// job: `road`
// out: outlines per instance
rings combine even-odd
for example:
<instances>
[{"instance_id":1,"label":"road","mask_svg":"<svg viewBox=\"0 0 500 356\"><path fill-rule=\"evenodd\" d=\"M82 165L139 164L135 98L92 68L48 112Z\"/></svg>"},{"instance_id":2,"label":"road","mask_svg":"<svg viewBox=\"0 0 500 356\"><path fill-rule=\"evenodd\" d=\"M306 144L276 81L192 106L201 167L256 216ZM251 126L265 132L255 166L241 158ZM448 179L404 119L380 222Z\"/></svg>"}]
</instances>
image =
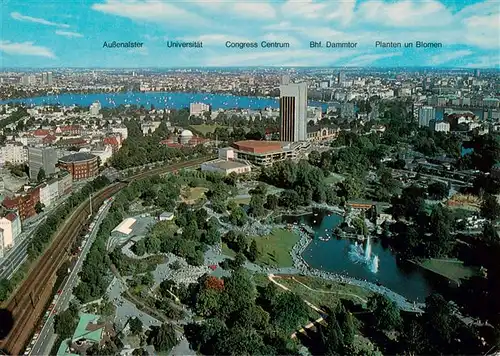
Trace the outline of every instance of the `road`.
<instances>
[{"instance_id":1,"label":"road","mask_svg":"<svg viewBox=\"0 0 500 356\"><path fill-rule=\"evenodd\" d=\"M54 306L54 310L58 312L65 310L68 306L72 296L73 289L77 284L79 280L78 274L81 270L82 265L94 241L102 221L106 215L111 205L109 202L105 202L106 206L93 220L97 222L94 227L78 258L78 259L66 280L64 285L61 290L62 291ZM51 342L54 332L54 318L55 314L51 313L43 326L38 337L35 342L30 353L32 355L44 355L50 353Z\"/></svg>"}]
</instances>

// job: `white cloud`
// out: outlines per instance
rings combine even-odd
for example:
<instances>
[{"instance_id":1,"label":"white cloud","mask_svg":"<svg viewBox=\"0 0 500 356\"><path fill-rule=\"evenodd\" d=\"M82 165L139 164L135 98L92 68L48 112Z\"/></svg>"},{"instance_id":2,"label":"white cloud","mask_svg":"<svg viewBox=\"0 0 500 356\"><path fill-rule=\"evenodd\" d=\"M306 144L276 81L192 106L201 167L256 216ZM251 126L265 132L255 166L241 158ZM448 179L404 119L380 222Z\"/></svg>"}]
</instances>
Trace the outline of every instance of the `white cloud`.
<instances>
[{"instance_id":1,"label":"white cloud","mask_svg":"<svg viewBox=\"0 0 500 356\"><path fill-rule=\"evenodd\" d=\"M425 1L406 0L388 3L379 0L365 2L360 5L357 15L362 21L369 22L384 26L401 27L443 27L453 22L453 17L449 10L439 1L431 0Z\"/></svg>"},{"instance_id":2,"label":"white cloud","mask_svg":"<svg viewBox=\"0 0 500 356\"><path fill-rule=\"evenodd\" d=\"M354 11L356 4L356 0L344 0L333 4L332 8L328 10L331 12L326 14L326 18L330 20L338 20L341 24L346 25L352 21L354 17Z\"/></svg>"},{"instance_id":3,"label":"white cloud","mask_svg":"<svg viewBox=\"0 0 500 356\"><path fill-rule=\"evenodd\" d=\"M64 28L69 28L70 26L66 24L57 23L46 20L45 19L28 16L23 15L18 12L13 12L10 14L12 18L19 21L36 23L49 26L52 26Z\"/></svg>"},{"instance_id":4,"label":"white cloud","mask_svg":"<svg viewBox=\"0 0 500 356\"><path fill-rule=\"evenodd\" d=\"M0 51L4 52L8 54L17 55L32 56L36 56L50 58L56 58L55 54L48 48L46 47L34 45L33 42L19 42L19 43L8 41L0 41Z\"/></svg>"},{"instance_id":5,"label":"white cloud","mask_svg":"<svg viewBox=\"0 0 500 356\"><path fill-rule=\"evenodd\" d=\"M358 56L349 61L346 65L347 66L358 67L368 66L372 64L381 59L394 57L398 56L402 56L402 52L392 52L394 53L372 54L367 54Z\"/></svg>"},{"instance_id":6,"label":"white cloud","mask_svg":"<svg viewBox=\"0 0 500 356\"><path fill-rule=\"evenodd\" d=\"M459 51L446 52L436 55L432 56L427 64L432 65L438 65L446 63L451 61L454 60L468 56L469 56L474 53L473 52L469 50L457 50Z\"/></svg>"},{"instance_id":7,"label":"white cloud","mask_svg":"<svg viewBox=\"0 0 500 356\"><path fill-rule=\"evenodd\" d=\"M303 19L317 19L325 16L325 11L328 6L326 3L318 3L312 0L287 0L281 7L281 11L284 16L299 17Z\"/></svg>"},{"instance_id":8,"label":"white cloud","mask_svg":"<svg viewBox=\"0 0 500 356\"><path fill-rule=\"evenodd\" d=\"M79 33L75 32L67 31L58 30L54 32L57 33L55 34L62 36L70 38L79 38L83 37L83 35Z\"/></svg>"},{"instance_id":9,"label":"white cloud","mask_svg":"<svg viewBox=\"0 0 500 356\"><path fill-rule=\"evenodd\" d=\"M203 65L210 66L292 66L318 66L322 65L333 64L340 59L352 56L352 52L337 52L327 56L318 55L318 52L314 50L281 50L277 51L250 51L240 52L233 54L217 54L208 57Z\"/></svg>"},{"instance_id":10,"label":"white cloud","mask_svg":"<svg viewBox=\"0 0 500 356\"><path fill-rule=\"evenodd\" d=\"M469 68L499 68L500 66L500 56L497 55L499 54L495 54L491 55L481 56L476 58L465 67Z\"/></svg>"},{"instance_id":11,"label":"white cloud","mask_svg":"<svg viewBox=\"0 0 500 356\"><path fill-rule=\"evenodd\" d=\"M152 22L166 24L169 22L189 26L197 26L208 23L205 19L170 3L166 2L152 0L138 1L134 0L130 1L122 0L106 0L105 3L96 4L92 5L92 9L105 13L123 17L138 21Z\"/></svg>"},{"instance_id":12,"label":"white cloud","mask_svg":"<svg viewBox=\"0 0 500 356\"><path fill-rule=\"evenodd\" d=\"M136 48L130 49L126 52L132 55L136 55L145 56L149 55L149 52L147 47L143 47L139 48Z\"/></svg>"},{"instance_id":13,"label":"white cloud","mask_svg":"<svg viewBox=\"0 0 500 356\"><path fill-rule=\"evenodd\" d=\"M242 17L248 17L262 19L274 19L276 16L276 12L273 6L269 4L265 3L238 2L232 5L231 13L235 16Z\"/></svg>"}]
</instances>

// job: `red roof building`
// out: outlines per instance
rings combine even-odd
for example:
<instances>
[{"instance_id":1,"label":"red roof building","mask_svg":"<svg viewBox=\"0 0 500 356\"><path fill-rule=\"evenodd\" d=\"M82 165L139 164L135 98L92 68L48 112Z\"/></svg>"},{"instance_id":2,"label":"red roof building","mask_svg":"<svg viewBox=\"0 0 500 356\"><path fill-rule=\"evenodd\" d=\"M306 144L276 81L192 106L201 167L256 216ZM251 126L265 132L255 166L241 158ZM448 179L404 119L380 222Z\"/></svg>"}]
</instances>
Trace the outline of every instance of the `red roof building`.
<instances>
[{"instance_id":1,"label":"red roof building","mask_svg":"<svg viewBox=\"0 0 500 356\"><path fill-rule=\"evenodd\" d=\"M32 132L32 134L36 137L41 137L41 138L45 137L51 133L49 130L43 129L38 129Z\"/></svg>"},{"instance_id":2,"label":"red roof building","mask_svg":"<svg viewBox=\"0 0 500 356\"><path fill-rule=\"evenodd\" d=\"M68 126L64 126L58 127L56 128L55 133L59 135L68 135L66 136L75 135L80 135L81 131L81 127L78 125L66 125Z\"/></svg>"},{"instance_id":3,"label":"red roof building","mask_svg":"<svg viewBox=\"0 0 500 356\"><path fill-rule=\"evenodd\" d=\"M42 139L42 143L45 144L53 144L57 139L57 137L55 135L49 134Z\"/></svg>"},{"instance_id":4,"label":"red roof building","mask_svg":"<svg viewBox=\"0 0 500 356\"><path fill-rule=\"evenodd\" d=\"M233 143L233 147L240 151L248 152L255 154L263 154L280 151L282 150L282 143L278 141L266 141L248 140L243 141L238 141Z\"/></svg>"},{"instance_id":5,"label":"red roof building","mask_svg":"<svg viewBox=\"0 0 500 356\"><path fill-rule=\"evenodd\" d=\"M2 204L6 209L12 210L17 209L19 213L21 220L24 220L32 216L36 215L35 206L40 200L40 186L32 189L26 193L10 198L5 198Z\"/></svg>"}]
</instances>

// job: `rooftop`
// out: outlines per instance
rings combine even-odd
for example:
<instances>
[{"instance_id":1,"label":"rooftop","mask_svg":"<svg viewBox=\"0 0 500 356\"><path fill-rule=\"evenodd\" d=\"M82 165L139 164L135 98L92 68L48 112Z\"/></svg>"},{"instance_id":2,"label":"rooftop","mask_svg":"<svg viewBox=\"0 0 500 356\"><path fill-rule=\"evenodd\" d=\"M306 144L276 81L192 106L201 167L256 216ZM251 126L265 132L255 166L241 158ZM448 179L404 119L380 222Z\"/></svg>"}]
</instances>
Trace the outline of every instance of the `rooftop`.
<instances>
[{"instance_id":1,"label":"rooftop","mask_svg":"<svg viewBox=\"0 0 500 356\"><path fill-rule=\"evenodd\" d=\"M97 343L101 342L104 324L98 324L99 316L94 314L81 313L78 325L73 336L73 341L76 341L80 339L84 339L93 341Z\"/></svg>"},{"instance_id":2,"label":"rooftop","mask_svg":"<svg viewBox=\"0 0 500 356\"><path fill-rule=\"evenodd\" d=\"M279 141L269 141L247 140L242 141L237 141L233 144L237 150L250 152L258 154L274 152L283 150L282 149L283 142Z\"/></svg>"},{"instance_id":3,"label":"rooftop","mask_svg":"<svg viewBox=\"0 0 500 356\"><path fill-rule=\"evenodd\" d=\"M211 166L226 170L236 168L241 168L249 166L246 164L234 161L218 159L219 160L209 161L211 162L206 162L206 164Z\"/></svg>"},{"instance_id":4,"label":"rooftop","mask_svg":"<svg viewBox=\"0 0 500 356\"><path fill-rule=\"evenodd\" d=\"M59 161L67 163L84 161L91 160L98 157L94 155L86 152L79 152L77 153L65 156L59 159Z\"/></svg>"},{"instance_id":5,"label":"rooftop","mask_svg":"<svg viewBox=\"0 0 500 356\"><path fill-rule=\"evenodd\" d=\"M112 232L118 232L123 234L128 235L132 232L132 225L135 224L136 220L137 219L131 218L127 218L121 222L117 227L112 230Z\"/></svg>"}]
</instances>

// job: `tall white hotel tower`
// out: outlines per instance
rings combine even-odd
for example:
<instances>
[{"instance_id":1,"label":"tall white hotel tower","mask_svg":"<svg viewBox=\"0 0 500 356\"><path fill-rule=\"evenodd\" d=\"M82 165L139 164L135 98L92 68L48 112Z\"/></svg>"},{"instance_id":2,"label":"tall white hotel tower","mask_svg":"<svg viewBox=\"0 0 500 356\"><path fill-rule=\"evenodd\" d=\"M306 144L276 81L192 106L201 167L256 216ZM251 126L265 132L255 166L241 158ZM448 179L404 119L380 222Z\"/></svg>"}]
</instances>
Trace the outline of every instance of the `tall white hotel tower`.
<instances>
[{"instance_id":1,"label":"tall white hotel tower","mask_svg":"<svg viewBox=\"0 0 500 356\"><path fill-rule=\"evenodd\" d=\"M290 142L306 141L307 137L307 94L308 86L306 82L300 82L302 83L280 85L280 140Z\"/></svg>"}]
</instances>

